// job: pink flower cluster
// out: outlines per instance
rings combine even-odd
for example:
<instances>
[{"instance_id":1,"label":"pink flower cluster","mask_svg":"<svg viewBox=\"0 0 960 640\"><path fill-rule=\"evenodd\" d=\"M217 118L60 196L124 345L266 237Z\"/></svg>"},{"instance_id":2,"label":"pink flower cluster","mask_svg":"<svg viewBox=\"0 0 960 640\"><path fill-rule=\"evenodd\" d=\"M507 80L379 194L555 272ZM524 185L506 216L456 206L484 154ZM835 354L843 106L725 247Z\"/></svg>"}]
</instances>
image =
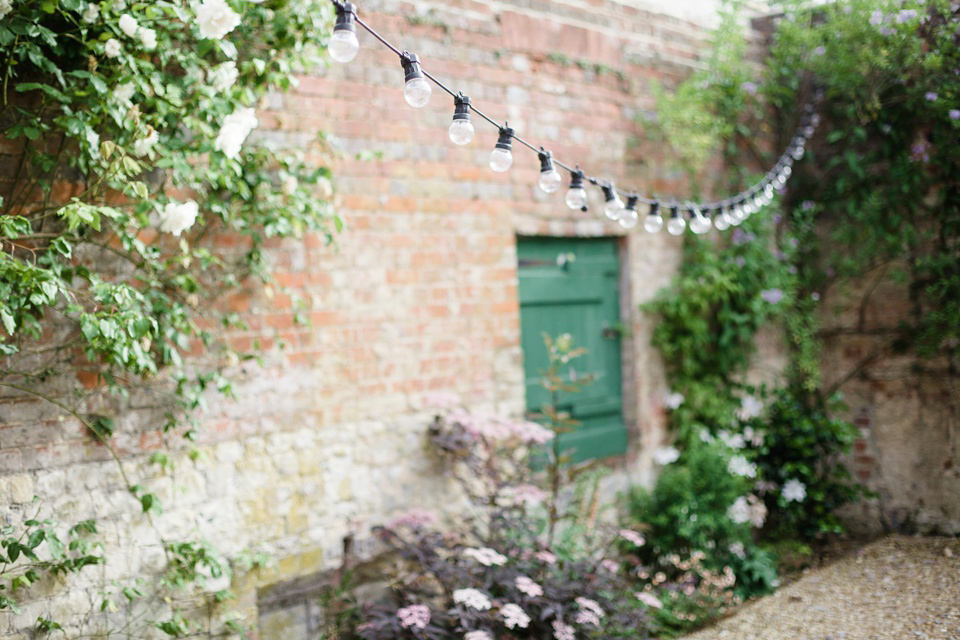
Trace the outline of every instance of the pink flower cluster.
<instances>
[{"instance_id":1,"label":"pink flower cluster","mask_svg":"<svg viewBox=\"0 0 960 640\"><path fill-rule=\"evenodd\" d=\"M657 597L650 593L644 592L638 592L634 594L638 599L649 607L655 608L659 609L663 607L662 603Z\"/></svg>"},{"instance_id":2,"label":"pink flower cluster","mask_svg":"<svg viewBox=\"0 0 960 640\"><path fill-rule=\"evenodd\" d=\"M555 437L553 431L533 422L522 420L518 421L509 419L492 413L472 413L464 409L458 409L450 413L449 419L461 425L467 433L475 438L492 442L501 442L513 440L518 440L525 444L544 444Z\"/></svg>"},{"instance_id":3,"label":"pink flower cluster","mask_svg":"<svg viewBox=\"0 0 960 640\"><path fill-rule=\"evenodd\" d=\"M575 631L573 627L559 620L555 620L552 624L555 640L575 640Z\"/></svg>"},{"instance_id":4,"label":"pink flower cluster","mask_svg":"<svg viewBox=\"0 0 960 640\"><path fill-rule=\"evenodd\" d=\"M530 597L537 597L542 596L544 592L542 587L532 579L526 576L518 576L515 581L515 585L519 591Z\"/></svg>"},{"instance_id":5,"label":"pink flower cluster","mask_svg":"<svg viewBox=\"0 0 960 640\"><path fill-rule=\"evenodd\" d=\"M431 618L430 608L425 605L411 605L397 610L397 617L399 618L400 624L403 628L425 629Z\"/></svg>"},{"instance_id":6,"label":"pink flower cluster","mask_svg":"<svg viewBox=\"0 0 960 640\"><path fill-rule=\"evenodd\" d=\"M619 536L637 546L642 546L645 544L645 540L642 535L632 530L628 529L621 529L619 532Z\"/></svg>"},{"instance_id":7,"label":"pink flower cluster","mask_svg":"<svg viewBox=\"0 0 960 640\"><path fill-rule=\"evenodd\" d=\"M387 524L388 528L395 529L399 528L422 529L435 522L436 518L431 512L421 508L412 508L396 517Z\"/></svg>"}]
</instances>

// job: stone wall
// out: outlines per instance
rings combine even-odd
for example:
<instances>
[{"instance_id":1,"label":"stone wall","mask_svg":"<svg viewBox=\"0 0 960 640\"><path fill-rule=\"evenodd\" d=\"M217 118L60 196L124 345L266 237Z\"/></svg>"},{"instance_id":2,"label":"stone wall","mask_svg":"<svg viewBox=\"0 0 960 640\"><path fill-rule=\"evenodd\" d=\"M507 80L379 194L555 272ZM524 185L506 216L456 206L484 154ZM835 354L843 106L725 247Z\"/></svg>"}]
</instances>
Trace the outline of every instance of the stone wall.
<instances>
[{"instance_id":1,"label":"stone wall","mask_svg":"<svg viewBox=\"0 0 960 640\"><path fill-rule=\"evenodd\" d=\"M537 189L537 156L518 148L512 171L495 175L486 165L496 132L477 123L479 136L470 147L456 148L446 138L453 100L437 93L426 110L410 110L402 99L402 72L396 58L364 36L362 51L355 62L304 76L295 95L275 96L260 110L260 143L300 145L321 164L331 157L308 143L318 130L331 133L338 205L349 226L332 249L316 237L275 243L269 255L277 284L273 291L243 290L228 301L251 325L236 341L260 340L273 349L265 365L238 371L237 402L212 397L201 418L195 462L187 449L179 450L169 475L147 460L163 443L159 402L147 394L120 411L114 442L123 457L122 467L56 407L0 390L0 518L15 524L34 514L33 496L42 498L41 512L67 524L89 517L99 521L112 560L103 572L90 571L62 583L37 585L26 597L21 614L0 617L0 639L20 638L41 614L75 630L107 585L160 569L164 559L158 536L126 490L120 470L157 493L165 508L155 523L165 539L206 539L227 556L252 548L276 558L273 567L237 577L234 584L247 623L262 631L287 615L304 638L318 625L309 603L266 588L276 584L308 584L343 562L344 539L354 540L358 559L374 554L369 528L412 506L456 509L448 487L426 449L425 433L432 416L432 393L456 393L469 406L518 414L523 408L516 256L516 235L617 236L622 256L622 314L633 333L624 343L624 391L631 449L615 461L611 490L652 479L648 453L662 440L664 379L660 362L647 344L651 325L635 309L668 281L679 259L680 240L625 232L600 218L596 192L591 214L573 213L562 204L562 193L548 199ZM457 2L363 3L363 17L422 58L432 73L451 81L497 118L506 118L521 133L595 172L650 191L684 192L680 177L630 160L637 116L651 109L650 82L674 83L697 65L705 30L698 24L621 2ZM299 304L311 318L309 328L293 322ZM90 402L89 412L111 413L119 408ZM258 621L258 599L269 619Z\"/></svg>"}]
</instances>

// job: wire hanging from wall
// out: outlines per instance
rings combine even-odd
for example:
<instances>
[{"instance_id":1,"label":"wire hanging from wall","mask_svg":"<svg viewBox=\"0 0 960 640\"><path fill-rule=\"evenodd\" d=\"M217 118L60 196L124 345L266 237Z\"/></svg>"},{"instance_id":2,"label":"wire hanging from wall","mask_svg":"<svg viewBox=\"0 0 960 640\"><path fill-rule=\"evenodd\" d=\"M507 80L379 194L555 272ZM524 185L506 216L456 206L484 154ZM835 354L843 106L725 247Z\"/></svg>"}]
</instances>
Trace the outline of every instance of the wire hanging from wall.
<instances>
[{"instance_id":1,"label":"wire hanging from wall","mask_svg":"<svg viewBox=\"0 0 960 640\"><path fill-rule=\"evenodd\" d=\"M570 174L570 184L564 200L569 208L587 211L587 198L584 186L585 182L603 189L605 201L604 215L627 229L633 228L640 221L636 206L641 203L649 207L643 227L648 233L657 233L665 226L671 235L680 236L689 228L695 234L705 234L713 227L722 232L739 224L771 203L777 190L782 189L790 178L794 162L803 158L807 141L813 136L821 119L814 106L822 99L822 90L815 90L813 101L805 105L800 124L783 154L761 180L736 195L714 202L679 202L674 198L667 205L670 217L665 225L661 215L662 199L642 196L635 192L618 189L612 181L599 179L585 174L578 165L564 163L543 147L532 144L521 137L505 122L501 124L483 112L462 92L456 92L424 69L418 56L395 46L360 18L353 3L340 0L331 0L337 14L335 27L328 46L331 59L346 64L354 59L360 47L356 34L357 24L398 57L404 72L404 96L409 106L421 108L427 105L432 95L431 82L454 98L455 110L449 133L452 142L459 145L469 144L475 132L470 116L470 111L498 129L498 139L490 157L490 169L499 172L508 171L513 163L513 140L536 153L541 163L540 187L548 194L559 190L562 179L555 167L560 167ZM626 205L620 197L628 199Z\"/></svg>"}]
</instances>

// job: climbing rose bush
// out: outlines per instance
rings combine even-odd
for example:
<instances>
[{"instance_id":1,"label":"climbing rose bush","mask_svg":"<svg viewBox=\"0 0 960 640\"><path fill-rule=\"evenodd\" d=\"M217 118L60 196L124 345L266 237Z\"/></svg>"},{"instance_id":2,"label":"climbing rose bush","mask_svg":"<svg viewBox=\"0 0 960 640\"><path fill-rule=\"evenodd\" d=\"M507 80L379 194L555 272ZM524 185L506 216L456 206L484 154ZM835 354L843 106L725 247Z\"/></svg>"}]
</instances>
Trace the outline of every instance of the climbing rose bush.
<instances>
[{"instance_id":1,"label":"climbing rose bush","mask_svg":"<svg viewBox=\"0 0 960 640\"><path fill-rule=\"evenodd\" d=\"M205 388L230 389L223 367L255 354L235 352L229 332L243 326L238 317L221 311L220 298L250 276L267 282L263 248L265 240L314 233L329 241L342 226L330 203L329 175L319 143L288 151L280 143L259 144L264 129L257 113L266 98L297 87L297 74L324 63L321 54L331 25L332 5L327 1L164 0L149 3L72 1L36 2L0 1L0 59L4 60L0 132L18 178L11 188L0 191L0 383L38 392L41 380L82 369L86 380L125 393L145 380L163 392L170 428L201 403ZM187 367L184 354L205 352L211 357ZM38 340L54 324L63 341ZM37 353L44 353L44 367L29 366ZM154 377L165 368L170 377Z\"/></svg>"}]
</instances>

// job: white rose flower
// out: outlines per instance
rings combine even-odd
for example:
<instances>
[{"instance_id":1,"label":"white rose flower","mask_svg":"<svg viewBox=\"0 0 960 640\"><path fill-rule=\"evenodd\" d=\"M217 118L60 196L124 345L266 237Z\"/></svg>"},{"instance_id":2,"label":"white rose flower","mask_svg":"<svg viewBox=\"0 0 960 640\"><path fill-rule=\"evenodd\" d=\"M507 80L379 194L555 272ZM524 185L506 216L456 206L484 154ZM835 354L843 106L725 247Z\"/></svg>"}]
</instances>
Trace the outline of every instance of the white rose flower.
<instances>
[{"instance_id":1,"label":"white rose flower","mask_svg":"<svg viewBox=\"0 0 960 640\"><path fill-rule=\"evenodd\" d=\"M215 144L215 149L221 151L228 157L234 159L238 157L243 144L250 133L259 124L253 108L244 108L237 111L225 118Z\"/></svg>"},{"instance_id":2,"label":"white rose flower","mask_svg":"<svg viewBox=\"0 0 960 640\"><path fill-rule=\"evenodd\" d=\"M762 401L752 396L748 395L741 399L741 406L736 412L737 417L742 421L746 421L758 417L762 414L764 407Z\"/></svg>"},{"instance_id":3,"label":"white rose flower","mask_svg":"<svg viewBox=\"0 0 960 640\"><path fill-rule=\"evenodd\" d=\"M121 51L121 46L119 41L115 38L111 38L107 40L104 46L104 51L105 55L109 58L114 58L118 57Z\"/></svg>"},{"instance_id":4,"label":"white rose flower","mask_svg":"<svg viewBox=\"0 0 960 640\"><path fill-rule=\"evenodd\" d=\"M737 498L733 504L727 509L727 516L734 522L738 524L742 524L750 521L750 508L745 497L743 496Z\"/></svg>"},{"instance_id":5,"label":"white rose flower","mask_svg":"<svg viewBox=\"0 0 960 640\"><path fill-rule=\"evenodd\" d=\"M670 409L674 410L678 408L682 405L685 400L685 398L682 393L676 392L668 393L665 398L665 406Z\"/></svg>"},{"instance_id":6,"label":"white rose flower","mask_svg":"<svg viewBox=\"0 0 960 640\"><path fill-rule=\"evenodd\" d=\"M750 462L742 455L732 456L728 464L728 471L735 475L752 478L756 477L757 472L757 468L755 464Z\"/></svg>"},{"instance_id":7,"label":"white rose flower","mask_svg":"<svg viewBox=\"0 0 960 640\"><path fill-rule=\"evenodd\" d=\"M240 16L223 0L205 0L197 9L197 22L202 38L221 39L240 24Z\"/></svg>"},{"instance_id":8,"label":"white rose flower","mask_svg":"<svg viewBox=\"0 0 960 640\"><path fill-rule=\"evenodd\" d=\"M235 61L227 61L209 70L207 76L207 80L217 92L221 92L225 91L233 86L238 78L239 74Z\"/></svg>"},{"instance_id":9,"label":"white rose flower","mask_svg":"<svg viewBox=\"0 0 960 640\"><path fill-rule=\"evenodd\" d=\"M282 188L283 192L287 195L291 195L295 193L299 183L297 177L289 175L282 180Z\"/></svg>"},{"instance_id":10,"label":"white rose flower","mask_svg":"<svg viewBox=\"0 0 960 640\"><path fill-rule=\"evenodd\" d=\"M157 35L155 29L141 28L138 33L141 43L146 50L152 50L156 48L157 44Z\"/></svg>"},{"instance_id":11,"label":"white rose flower","mask_svg":"<svg viewBox=\"0 0 960 640\"><path fill-rule=\"evenodd\" d=\"M198 204L192 200L182 204L171 202L164 206L160 213L160 219L159 230L178 236L185 230L190 228L194 223L198 215Z\"/></svg>"},{"instance_id":12,"label":"white rose flower","mask_svg":"<svg viewBox=\"0 0 960 640\"><path fill-rule=\"evenodd\" d=\"M124 34L131 38L135 36L138 28L138 21L129 14L125 14L119 18L119 28Z\"/></svg>"},{"instance_id":13,"label":"white rose flower","mask_svg":"<svg viewBox=\"0 0 960 640\"><path fill-rule=\"evenodd\" d=\"M135 87L133 83L129 82L116 86L113 95L117 102L121 104L129 104L135 92Z\"/></svg>"},{"instance_id":14,"label":"white rose flower","mask_svg":"<svg viewBox=\"0 0 960 640\"><path fill-rule=\"evenodd\" d=\"M653 459L656 464L663 466L669 465L677 460L680 456L679 450L672 446L665 447L661 447L656 450L653 455Z\"/></svg>"},{"instance_id":15,"label":"white rose flower","mask_svg":"<svg viewBox=\"0 0 960 640\"><path fill-rule=\"evenodd\" d=\"M781 494L784 499L789 502L793 501L798 502L804 501L806 496L806 487L802 482L796 479L791 479L785 482L781 490Z\"/></svg>"},{"instance_id":16,"label":"white rose flower","mask_svg":"<svg viewBox=\"0 0 960 640\"><path fill-rule=\"evenodd\" d=\"M88 24L96 22L100 16L100 10L99 5L91 3L84 11L81 15L82 20Z\"/></svg>"},{"instance_id":17,"label":"white rose flower","mask_svg":"<svg viewBox=\"0 0 960 640\"><path fill-rule=\"evenodd\" d=\"M0 18L3 18L13 10L13 5L12 0L0 0Z\"/></svg>"},{"instance_id":18,"label":"white rose flower","mask_svg":"<svg viewBox=\"0 0 960 640\"><path fill-rule=\"evenodd\" d=\"M132 152L136 157L144 157L153 147L157 143L159 139L158 133L151 127L149 129L148 135L135 141Z\"/></svg>"}]
</instances>

